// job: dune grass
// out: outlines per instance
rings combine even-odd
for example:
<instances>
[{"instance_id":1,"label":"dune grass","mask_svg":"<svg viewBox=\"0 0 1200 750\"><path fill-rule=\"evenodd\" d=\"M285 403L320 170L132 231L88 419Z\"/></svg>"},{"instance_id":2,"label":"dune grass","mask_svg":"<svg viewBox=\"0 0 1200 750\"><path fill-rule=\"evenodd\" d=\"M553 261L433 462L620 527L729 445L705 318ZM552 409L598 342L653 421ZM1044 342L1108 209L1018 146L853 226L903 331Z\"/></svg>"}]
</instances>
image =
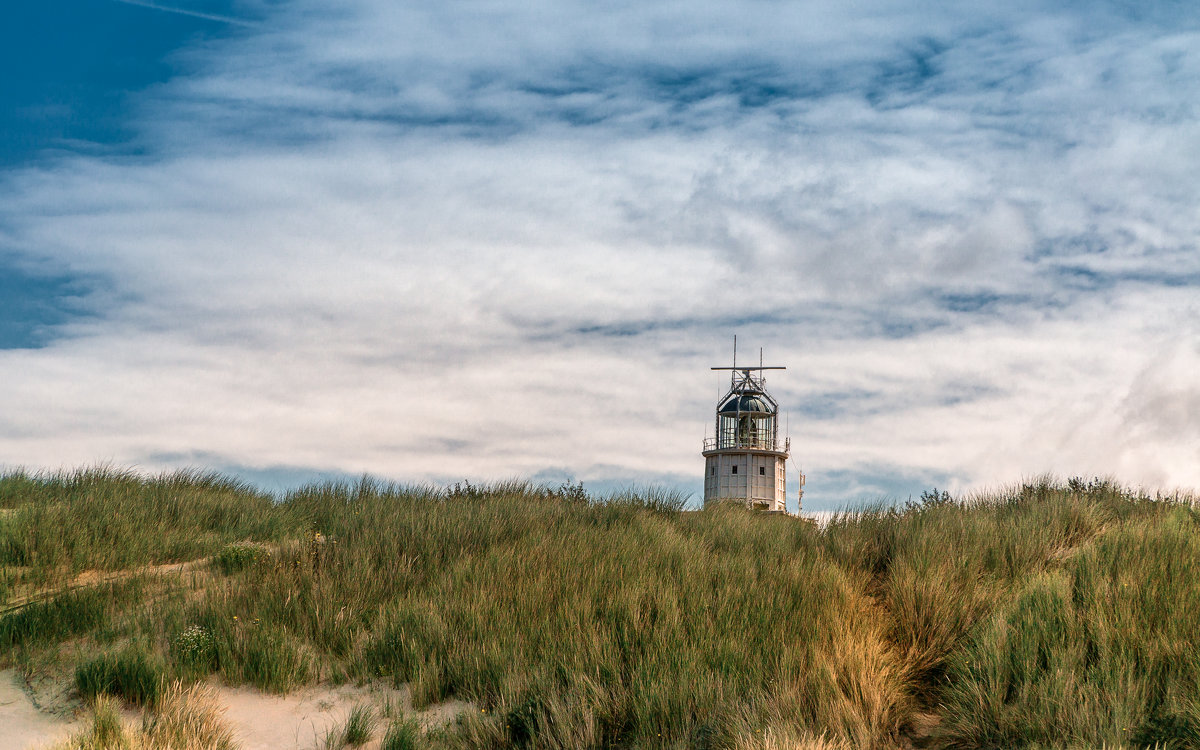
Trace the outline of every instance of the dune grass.
<instances>
[{"instance_id":1,"label":"dune grass","mask_svg":"<svg viewBox=\"0 0 1200 750\"><path fill-rule=\"evenodd\" d=\"M964 747L1051 745L1064 738L1080 742L1187 748L1200 747L1200 565L1200 517L1193 509L1174 508L1162 518L1137 520L1113 530L1060 566L1032 578L976 632L951 660L944 697L947 720L944 733L951 744Z\"/></svg>"},{"instance_id":2,"label":"dune grass","mask_svg":"<svg viewBox=\"0 0 1200 750\"><path fill-rule=\"evenodd\" d=\"M379 721L374 709L370 706L365 704L353 706L342 725L330 731L324 743L326 750L336 750L347 747L356 748L367 743L375 736Z\"/></svg>"},{"instance_id":3,"label":"dune grass","mask_svg":"<svg viewBox=\"0 0 1200 750\"><path fill-rule=\"evenodd\" d=\"M390 723L384 735L381 745L381 750L417 750L425 744L423 740L421 730L417 723L411 720L400 720Z\"/></svg>"},{"instance_id":4,"label":"dune grass","mask_svg":"<svg viewBox=\"0 0 1200 750\"><path fill-rule=\"evenodd\" d=\"M213 564L165 583L141 578L68 592L0 615L0 644L21 652L20 665L69 663L105 684L98 660L139 652L168 680L218 678L278 693L321 680L382 680L409 684L417 708L453 698L474 706L448 729L424 733L410 722L394 722L383 735L384 746L468 748L674 747L678 748L897 747L915 739L931 747L1200 747L1200 522L1189 498L1150 498L1106 482L1039 480L984 496L956 499L935 491L903 508L882 507L837 517L824 527L723 506L681 513L682 498L664 491L629 492L599 500L570 485L554 491L517 482L443 490L362 482L313 485L275 500L217 476L191 473L152 478L93 471L42 477L17 474L0 478L0 547L6 579L26 588L63 579L63 571L118 570L206 557ZM33 527L49 517L64 523L54 535Z\"/></svg>"},{"instance_id":5,"label":"dune grass","mask_svg":"<svg viewBox=\"0 0 1200 750\"><path fill-rule=\"evenodd\" d=\"M128 725L123 719L117 703L108 697L100 696L93 706L89 726L62 744L55 746L54 750L236 750L233 735L222 719L220 710L211 691L201 686L184 687L180 682L165 687L160 701L144 711L140 725Z\"/></svg>"},{"instance_id":6,"label":"dune grass","mask_svg":"<svg viewBox=\"0 0 1200 750\"><path fill-rule=\"evenodd\" d=\"M86 570L107 571L189 560L215 553L225 543L244 540L270 541L287 535L291 516L276 512L272 498L234 480L207 473L185 471L145 478L131 472L100 469L88 469L44 475L10 474L0 478L0 508L8 509L0 523L0 562L9 592L21 584L39 585L59 581Z\"/></svg>"},{"instance_id":7,"label":"dune grass","mask_svg":"<svg viewBox=\"0 0 1200 750\"><path fill-rule=\"evenodd\" d=\"M136 705L151 706L156 702L164 687L164 670L160 660L141 644L131 644L119 651L103 654L80 664L75 670L75 682L77 691L85 700L93 701L100 695L116 696Z\"/></svg>"}]
</instances>

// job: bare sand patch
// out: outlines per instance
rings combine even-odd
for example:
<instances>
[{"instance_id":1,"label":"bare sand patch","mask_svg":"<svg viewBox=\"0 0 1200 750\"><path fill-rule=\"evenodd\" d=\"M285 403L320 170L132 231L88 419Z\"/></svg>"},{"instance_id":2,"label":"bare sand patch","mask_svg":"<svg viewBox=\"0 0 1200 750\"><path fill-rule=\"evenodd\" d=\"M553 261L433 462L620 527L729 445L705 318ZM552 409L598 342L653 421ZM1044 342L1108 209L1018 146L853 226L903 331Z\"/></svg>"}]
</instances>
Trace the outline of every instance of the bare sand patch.
<instances>
[{"instance_id":1,"label":"bare sand patch","mask_svg":"<svg viewBox=\"0 0 1200 750\"><path fill-rule=\"evenodd\" d=\"M344 685L336 687L320 686L298 690L284 696L267 695L250 688L217 687L218 702L225 708L224 719L233 730L235 739L243 750L266 750L270 749L309 750L322 747L327 736L339 730L353 707L365 704L372 706L380 719L378 736L364 748L377 747L386 726L384 715L413 717L426 729L448 724L462 713L474 710L474 705L460 701L451 701L431 706L414 712L408 687L394 688L379 683L363 686Z\"/></svg>"},{"instance_id":2,"label":"bare sand patch","mask_svg":"<svg viewBox=\"0 0 1200 750\"><path fill-rule=\"evenodd\" d=\"M245 750L314 750L324 747L327 736L340 730L353 707L370 704L379 720L377 738L363 747L367 750L378 747L388 722L385 716L415 718L426 730L445 725L464 712L476 710L471 703L452 701L430 706L420 711L414 711L407 685L397 689L381 682L366 685L318 686L301 689L284 696L269 695L247 687L230 687L213 682L212 686L225 723L229 726L239 747ZM0 750L27 750L47 747L63 740L87 726L86 712L73 713L79 704L64 697L68 690L46 692L58 694L53 706L39 706L16 670L5 670L0 673ZM129 712L126 719L136 721L136 712Z\"/></svg>"},{"instance_id":3,"label":"bare sand patch","mask_svg":"<svg viewBox=\"0 0 1200 750\"><path fill-rule=\"evenodd\" d=\"M14 669L0 671L0 750L22 750L33 747L39 747L63 740L83 726L83 721L68 714L40 710L26 688L25 682Z\"/></svg>"}]
</instances>

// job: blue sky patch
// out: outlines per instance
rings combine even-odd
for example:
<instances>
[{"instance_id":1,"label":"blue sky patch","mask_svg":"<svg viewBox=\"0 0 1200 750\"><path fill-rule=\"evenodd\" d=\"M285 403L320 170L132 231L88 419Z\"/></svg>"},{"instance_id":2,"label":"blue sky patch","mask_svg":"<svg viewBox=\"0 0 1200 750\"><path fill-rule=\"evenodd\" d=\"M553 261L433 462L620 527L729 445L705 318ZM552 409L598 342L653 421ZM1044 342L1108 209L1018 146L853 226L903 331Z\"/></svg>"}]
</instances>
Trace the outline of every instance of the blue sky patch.
<instances>
[{"instance_id":1,"label":"blue sky patch","mask_svg":"<svg viewBox=\"0 0 1200 750\"><path fill-rule=\"evenodd\" d=\"M204 471L214 471L243 481L257 489L281 497L289 492L308 485L332 483L355 483L363 478L364 474L304 466L279 464L260 466L252 466L232 461L216 453L198 451L194 452L153 453L147 456L148 461L155 463L166 463L181 467L192 467ZM380 479L386 483L391 480Z\"/></svg>"},{"instance_id":2,"label":"blue sky patch","mask_svg":"<svg viewBox=\"0 0 1200 750\"><path fill-rule=\"evenodd\" d=\"M115 0L72 2L68 0L41 0L7 4L0 32L0 102L0 168L28 163L57 150L108 152L135 150L136 129L131 116L136 105L132 93L165 81L180 71L180 65L170 54L183 46L230 33L238 27L223 21ZM229 0L210 1L179 6L215 17L232 13Z\"/></svg>"},{"instance_id":3,"label":"blue sky patch","mask_svg":"<svg viewBox=\"0 0 1200 750\"><path fill-rule=\"evenodd\" d=\"M798 417L816 420L828 420L841 418L853 413L857 415L877 411L880 401L884 394L877 392L860 389L849 389L851 390L824 392L807 395L796 403L794 407Z\"/></svg>"},{"instance_id":4,"label":"blue sky patch","mask_svg":"<svg viewBox=\"0 0 1200 750\"><path fill-rule=\"evenodd\" d=\"M892 505L918 499L922 492L935 488L946 488L953 477L945 472L919 470L898 466L869 466L850 469L824 470L813 468L807 471L804 501L804 511L830 511L868 506L874 504ZM789 488L789 508L795 503L794 491Z\"/></svg>"},{"instance_id":5,"label":"blue sky patch","mask_svg":"<svg viewBox=\"0 0 1200 750\"><path fill-rule=\"evenodd\" d=\"M959 313L992 313L1004 307L1019 307L1032 301L1030 295L1018 295L1004 294L987 291L957 293L953 292L944 293L939 296L939 306L948 311Z\"/></svg>"},{"instance_id":6,"label":"blue sky patch","mask_svg":"<svg viewBox=\"0 0 1200 750\"><path fill-rule=\"evenodd\" d=\"M11 257L0 256L0 349L27 349L44 347L58 337L58 327L73 320L93 314L86 298L96 288L97 280L66 274L46 275L30 270Z\"/></svg>"}]
</instances>

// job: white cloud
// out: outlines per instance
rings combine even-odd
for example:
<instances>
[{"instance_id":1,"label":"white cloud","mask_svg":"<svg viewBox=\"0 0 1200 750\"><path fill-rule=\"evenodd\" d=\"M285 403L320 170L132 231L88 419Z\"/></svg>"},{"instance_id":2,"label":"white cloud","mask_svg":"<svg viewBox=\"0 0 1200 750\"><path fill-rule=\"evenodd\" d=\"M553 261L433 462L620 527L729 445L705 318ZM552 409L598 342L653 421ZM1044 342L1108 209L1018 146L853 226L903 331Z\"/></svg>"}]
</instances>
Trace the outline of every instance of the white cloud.
<instances>
[{"instance_id":1,"label":"white cloud","mask_svg":"<svg viewBox=\"0 0 1200 750\"><path fill-rule=\"evenodd\" d=\"M518 9L357 2L333 15L305 2L275 8L257 31L186 52L187 74L142 96L139 125L147 156L108 161L78 156L5 177L0 224L4 245L68 272L109 277L99 316L74 323L47 349L0 351L0 454L7 463L46 466L104 460L155 467L189 456L218 457L243 467L306 466L408 479L505 477L559 466L583 479L698 476L698 447L717 393L707 366L722 363L734 331L793 368L774 379L818 506L848 498L827 476L894 476L857 484L917 493L923 477L965 488L1039 473L1108 473L1154 485L1199 485L1195 406L1197 249L1195 32L1101 14L1017 8L975 16L953 6L916 15L885 4L823 7L632 4L608 13L555 3Z\"/></svg>"}]
</instances>

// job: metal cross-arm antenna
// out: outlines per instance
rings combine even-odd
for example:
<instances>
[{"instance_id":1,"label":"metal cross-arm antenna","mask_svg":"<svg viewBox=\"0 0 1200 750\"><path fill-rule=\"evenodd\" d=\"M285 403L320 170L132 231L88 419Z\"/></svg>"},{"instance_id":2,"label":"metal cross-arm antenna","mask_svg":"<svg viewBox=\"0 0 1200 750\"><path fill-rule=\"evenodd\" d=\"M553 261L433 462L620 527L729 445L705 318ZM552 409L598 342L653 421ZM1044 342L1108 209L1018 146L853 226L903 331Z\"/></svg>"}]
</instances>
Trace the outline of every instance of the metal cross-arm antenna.
<instances>
[{"instance_id":1,"label":"metal cross-arm antenna","mask_svg":"<svg viewBox=\"0 0 1200 750\"><path fill-rule=\"evenodd\" d=\"M763 389L765 380L761 372L767 370L782 370L787 368L780 366L763 366L762 350L760 347L760 362L758 366L737 366L737 336L734 335L733 362L732 366L723 366L711 367L712 371L731 371L730 393L739 390L750 388L758 391ZM760 373L757 377L751 373ZM742 374L740 379L738 373Z\"/></svg>"},{"instance_id":2,"label":"metal cross-arm antenna","mask_svg":"<svg viewBox=\"0 0 1200 750\"><path fill-rule=\"evenodd\" d=\"M760 366L723 366L711 367L712 371L731 371L731 392L736 390L749 388L757 391L764 390L765 379L761 372L767 370L783 370L787 367L779 366ZM757 376L751 373L759 373Z\"/></svg>"}]
</instances>

